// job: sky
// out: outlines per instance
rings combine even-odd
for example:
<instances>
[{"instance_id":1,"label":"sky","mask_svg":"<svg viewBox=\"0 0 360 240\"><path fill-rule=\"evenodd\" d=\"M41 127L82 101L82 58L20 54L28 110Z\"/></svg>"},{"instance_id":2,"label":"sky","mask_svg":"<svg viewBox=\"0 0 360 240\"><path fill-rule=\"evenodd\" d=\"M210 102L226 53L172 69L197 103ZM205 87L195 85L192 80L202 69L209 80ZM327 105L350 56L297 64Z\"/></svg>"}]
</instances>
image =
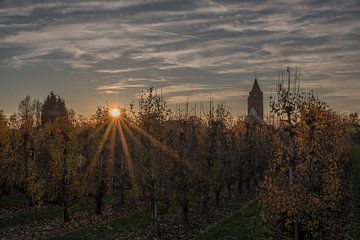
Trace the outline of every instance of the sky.
<instances>
[{"instance_id":1,"label":"sky","mask_svg":"<svg viewBox=\"0 0 360 240\"><path fill-rule=\"evenodd\" d=\"M300 86L305 89L313 89L315 94L340 113L360 112L360 1L323 1L319 0L307 1L263 1L259 0L251 1L180 0L176 1L163 0L95 1L48 1L0 0L0 109L9 114L16 112L19 101L27 95L43 100L51 90L64 98L68 107L83 115L89 115L95 112L97 106L105 104L127 106L137 99L141 90L153 86L161 91L170 106L175 108L189 101L190 105L206 108L210 93L215 103L222 102L229 106L234 116L246 114L248 93L251 89L255 74L264 93L265 114L268 110L269 95L274 94L276 85L279 81L279 74L289 66L297 68L300 75Z\"/></svg>"}]
</instances>

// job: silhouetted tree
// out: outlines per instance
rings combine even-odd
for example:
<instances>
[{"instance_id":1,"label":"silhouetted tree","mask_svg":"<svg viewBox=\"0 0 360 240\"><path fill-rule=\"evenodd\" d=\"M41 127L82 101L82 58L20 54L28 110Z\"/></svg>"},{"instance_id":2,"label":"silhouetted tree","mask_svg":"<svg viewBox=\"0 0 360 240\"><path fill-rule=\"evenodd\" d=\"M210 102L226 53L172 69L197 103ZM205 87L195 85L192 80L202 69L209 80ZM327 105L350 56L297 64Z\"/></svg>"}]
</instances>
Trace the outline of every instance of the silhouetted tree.
<instances>
[{"instance_id":1,"label":"silhouetted tree","mask_svg":"<svg viewBox=\"0 0 360 240\"><path fill-rule=\"evenodd\" d=\"M63 118L67 116L67 110L65 105L65 101L59 96L58 96L51 91L45 100L42 107L41 116L41 124L43 125L50 122L54 122L58 119Z\"/></svg>"}]
</instances>

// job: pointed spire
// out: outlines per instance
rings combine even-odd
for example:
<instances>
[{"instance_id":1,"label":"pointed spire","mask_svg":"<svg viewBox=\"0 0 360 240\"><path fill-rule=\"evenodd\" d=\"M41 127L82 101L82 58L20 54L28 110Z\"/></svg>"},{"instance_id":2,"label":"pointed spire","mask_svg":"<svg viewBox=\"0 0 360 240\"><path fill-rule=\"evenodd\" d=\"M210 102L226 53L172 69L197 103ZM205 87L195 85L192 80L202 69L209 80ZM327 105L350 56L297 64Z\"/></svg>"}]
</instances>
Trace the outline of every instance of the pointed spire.
<instances>
[{"instance_id":1,"label":"pointed spire","mask_svg":"<svg viewBox=\"0 0 360 240\"><path fill-rule=\"evenodd\" d=\"M248 101L248 115L253 116L254 116L254 111L256 112L259 117L259 118L263 119L263 92L262 92L258 83L257 78L255 78L253 86L249 94Z\"/></svg>"},{"instance_id":2,"label":"pointed spire","mask_svg":"<svg viewBox=\"0 0 360 240\"><path fill-rule=\"evenodd\" d=\"M262 94L262 92L258 83L257 79L255 78L253 86L251 92L250 90L250 94L252 92L261 92Z\"/></svg>"}]
</instances>

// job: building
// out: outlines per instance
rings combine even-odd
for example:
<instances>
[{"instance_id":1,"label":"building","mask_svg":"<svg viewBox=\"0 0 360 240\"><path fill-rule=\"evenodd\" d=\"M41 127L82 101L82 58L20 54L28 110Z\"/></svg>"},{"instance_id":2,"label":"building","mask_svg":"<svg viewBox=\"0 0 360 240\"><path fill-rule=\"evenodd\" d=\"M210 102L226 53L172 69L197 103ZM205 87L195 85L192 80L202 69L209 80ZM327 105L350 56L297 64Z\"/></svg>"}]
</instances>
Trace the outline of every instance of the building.
<instances>
[{"instance_id":1,"label":"building","mask_svg":"<svg viewBox=\"0 0 360 240\"><path fill-rule=\"evenodd\" d=\"M256 78L255 78L253 86L250 92L249 91L248 104L248 116L252 116L256 118L261 118L259 119L263 120L263 115L264 111L263 106L263 93L260 88L260 87Z\"/></svg>"}]
</instances>

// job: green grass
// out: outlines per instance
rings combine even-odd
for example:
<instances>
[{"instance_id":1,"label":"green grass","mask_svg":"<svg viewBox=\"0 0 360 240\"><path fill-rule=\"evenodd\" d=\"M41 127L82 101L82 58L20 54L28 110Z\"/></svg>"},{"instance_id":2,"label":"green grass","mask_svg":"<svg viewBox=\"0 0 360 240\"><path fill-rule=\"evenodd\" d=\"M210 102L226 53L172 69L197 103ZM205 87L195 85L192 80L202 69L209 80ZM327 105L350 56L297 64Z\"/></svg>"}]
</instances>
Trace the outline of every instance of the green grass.
<instances>
[{"instance_id":1,"label":"green grass","mask_svg":"<svg viewBox=\"0 0 360 240\"><path fill-rule=\"evenodd\" d=\"M355 151L355 155L353 163L352 183L353 201L353 212L352 227L352 231L353 239L360 239L360 145L357 145Z\"/></svg>"},{"instance_id":2,"label":"green grass","mask_svg":"<svg viewBox=\"0 0 360 240\"><path fill-rule=\"evenodd\" d=\"M112 239L115 235L129 232L134 231L142 226L148 225L148 218L142 215L131 215L133 216L122 218L118 218L110 221L106 223L103 223L98 225L85 227L81 229L75 231L67 232L62 235L58 236L49 236L41 239L46 240L54 240L89 239L87 240L96 239Z\"/></svg>"},{"instance_id":3,"label":"green grass","mask_svg":"<svg viewBox=\"0 0 360 240\"><path fill-rule=\"evenodd\" d=\"M195 240L205 240L236 239L243 240L247 239L252 240L257 239L261 239L267 236L270 232L269 227L262 222L259 217L259 213L260 209L258 202L253 202L244 208L238 213L229 218L222 222L217 224L205 233L199 235Z\"/></svg>"},{"instance_id":4,"label":"green grass","mask_svg":"<svg viewBox=\"0 0 360 240\"><path fill-rule=\"evenodd\" d=\"M50 220L58 218L62 218L62 212L61 207L57 206L45 206L38 209L33 209L23 212L12 214L8 214L0 217L0 231L3 231L11 227L33 223L37 221L43 220L47 219ZM90 209L93 207L93 201L90 199L86 199L81 201L70 208L70 218L73 213L82 211ZM105 203L109 201L108 199L105 199ZM17 195L14 199L20 198ZM7 199L6 198L6 202L11 200Z\"/></svg>"},{"instance_id":5,"label":"green grass","mask_svg":"<svg viewBox=\"0 0 360 240\"><path fill-rule=\"evenodd\" d=\"M0 208L5 208L20 206L25 206L28 204L27 200L25 196L21 194L16 195L8 196L3 196L0 200Z\"/></svg>"},{"instance_id":6,"label":"green grass","mask_svg":"<svg viewBox=\"0 0 360 240\"><path fill-rule=\"evenodd\" d=\"M59 207L55 206L48 206L50 207L45 207L37 210L33 210L25 212L14 214L12 214L6 215L0 218L0 231L4 231L8 228L20 225L24 225L27 224L44 219L53 219L59 217L61 217L61 213L62 213Z\"/></svg>"}]
</instances>

